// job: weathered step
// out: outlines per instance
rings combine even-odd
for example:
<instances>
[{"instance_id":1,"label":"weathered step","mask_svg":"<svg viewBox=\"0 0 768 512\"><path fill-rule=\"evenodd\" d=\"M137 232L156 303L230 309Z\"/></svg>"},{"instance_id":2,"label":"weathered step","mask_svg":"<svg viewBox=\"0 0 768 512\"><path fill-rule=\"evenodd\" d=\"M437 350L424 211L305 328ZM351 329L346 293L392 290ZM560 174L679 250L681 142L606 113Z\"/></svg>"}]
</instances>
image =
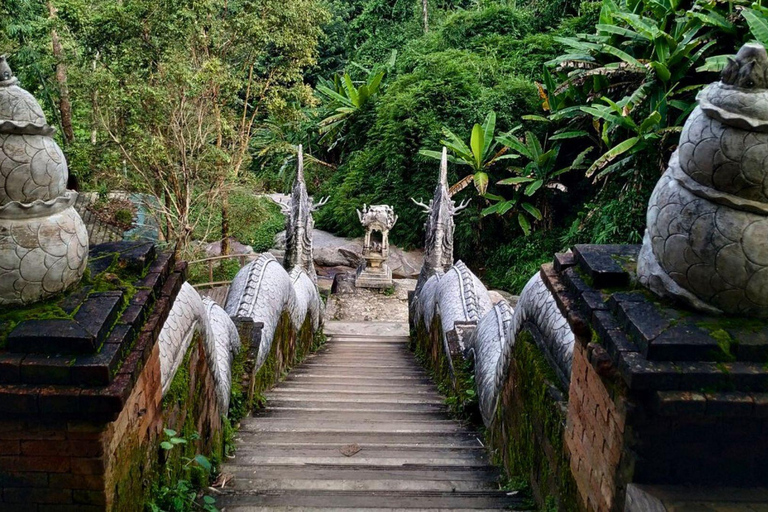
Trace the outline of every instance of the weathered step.
<instances>
[{"instance_id":1,"label":"weathered step","mask_svg":"<svg viewBox=\"0 0 768 512\"><path fill-rule=\"evenodd\" d=\"M443 401L443 398L430 386L425 386L422 388L403 387L392 390L389 388L355 389L351 390L346 386L319 388L295 385L290 387L284 384L268 392L266 397L282 397L280 396L290 397L295 396L310 399L317 395L322 396L333 396L340 399L345 398L353 399L367 397L384 397L409 399L420 398Z\"/></svg>"},{"instance_id":2,"label":"weathered step","mask_svg":"<svg viewBox=\"0 0 768 512\"><path fill-rule=\"evenodd\" d=\"M391 386L385 386L367 385L357 386L352 390L348 383L338 384L327 384L320 386L308 386L298 382L289 382L285 381L280 386L270 391L270 394L301 394L302 396L327 395L358 397L362 396L375 395L379 396L392 395L405 397L414 396L428 396L443 399L435 390L433 386L427 385Z\"/></svg>"},{"instance_id":3,"label":"weathered step","mask_svg":"<svg viewBox=\"0 0 768 512\"><path fill-rule=\"evenodd\" d=\"M444 401L436 397L426 397L412 396L401 397L397 395L374 395L370 394L359 397L351 397L339 394L311 395L307 396L299 393L288 394L284 393L269 393L266 397L270 407L300 407L313 408L332 407L345 408L370 405L385 408L391 408L397 406L416 406L423 405L430 409L445 411Z\"/></svg>"},{"instance_id":4,"label":"weathered step","mask_svg":"<svg viewBox=\"0 0 768 512\"><path fill-rule=\"evenodd\" d=\"M358 509L378 507L409 509L427 509L454 508L477 509L504 509L522 505L522 501L504 491L431 491L327 491L313 490L307 491L291 490L285 491L276 490L272 491L227 491L215 500L218 508L227 507L227 511L236 510L236 506L281 506L304 507L331 507L349 509Z\"/></svg>"},{"instance_id":5,"label":"weathered step","mask_svg":"<svg viewBox=\"0 0 768 512\"><path fill-rule=\"evenodd\" d=\"M241 442L250 446L257 446L275 444L304 443L331 444L342 446L355 443L365 446L382 444L408 446L423 446L456 447L460 446L469 447L481 446L479 439L479 434L463 432L456 434L442 433L420 433L408 432L404 433L390 432L374 432L359 430L355 431L335 432L255 432L241 431L236 434L236 438Z\"/></svg>"},{"instance_id":6,"label":"weathered step","mask_svg":"<svg viewBox=\"0 0 768 512\"><path fill-rule=\"evenodd\" d=\"M348 367L340 367L334 368L311 366L306 366L292 372L295 376L304 375L311 375L327 377L341 377L362 379L363 378L386 378L390 379L406 377L417 379L422 379L426 378L423 372L415 369L399 368L374 368L360 367L356 368Z\"/></svg>"},{"instance_id":7,"label":"weathered step","mask_svg":"<svg viewBox=\"0 0 768 512\"><path fill-rule=\"evenodd\" d=\"M228 470L234 477L277 479L292 479L297 478L354 480L358 481L371 480L447 481L456 482L497 482L499 475L498 469L490 466L467 468L460 466L443 466L416 464L403 466L377 465L307 465L303 466L287 465L273 465L261 467L256 467L234 463L228 466Z\"/></svg>"},{"instance_id":8,"label":"weathered step","mask_svg":"<svg viewBox=\"0 0 768 512\"><path fill-rule=\"evenodd\" d=\"M448 421L444 411L427 410L427 411L398 408L385 409L381 408L363 408L365 407L343 409L335 408L316 408L312 409L293 407L277 407L269 405L268 408L254 414L254 419L279 419L303 423L314 421L334 421L359 422L367 424L374 424L378 422L407 421Z\"/></svg>"},{"instance_id":9,"label":"weathered step","mask_svg":"<svg viewBox=\"0 0 768 512\"><path fill-rule=\"evenodd\" d=\"M448 464L461 464L466 463L481 465L488 463L484 450L480 448L449 448L389 446L371 447L361 446L360 451L349 457L343 454L339 445L314 446L296 445L290 448L283 446L266 446L250 447L243 444L239 444L234 462L242 464L244 460L259 459L267 459L273 462L284 459L292 461L299 460L312 461L320 459L325 460L334 460L333 464L346 464L359 461L378 461L382 464L389 464L392 459L403 461L412 461L441 460L452 461Z\"/></svg>"},{"instance_id":10,"label":"weathered step","mask_svg":"<svg viewBox=\"0 0 768 512\"><path fill-rule=\"evenodd\" d=\"M250 479L246 473L236 473L231 488L237 489L282 490L313 490L336 491L443 491L451 492L460 491L498 490L498 484L494 481L473 480L465 481L437 480L368 479L364 480L339 478L338 474L329 479L309 478L305 475L300 478L284 478L274 479L264 478L260 471L254 471Z\"/></svg>"},{"instance_id":11,"label":"weathered step","mask_svg":"<svg viewBox=\"0 0 768 512\"><path fill-rule=\"evenodd\" d=\"M358 384L362 384L368 382L379 384L403 384L407 381L409 386L411 383L426 384L431 383L426 376L410 375L398 375L394 376L378 375L367 376L356 374L349 375L335 374L331 375L321 372L302 370L295 370L287 377L286 382L297 381L308 381L313 380L318 382L327 381L340 383L347 382L350 388Z\"/></svg>"},{"instance_id":12,"label":"weathered step","mask_svg":"<svg viewBox=\"0 0 768 512\"><path fill-rule=\"evenodd\" d=\"M409 346L408 340L384 339L334 339L328 343L333 347L350 348L358 348L377 347L382 348L386 347L395 348L405 348Z\"/></svg>"},{"instance_id":13,"label":"weathered step","mask_svg":"<svg viewBox=\"0 0 768 512\"><path fill-rule=\"evenodd\" d=\"M410 464L416 464L442 466L455 466L467 468L474 467L484 467L488 465L487 461L479 458L473 459L459 457L452 455L441 457L437 454L431 457L427 456L419 457L413 454L390 458L374 456L368 457L361 453L351 457L345 457L339 453L338 456L334 454L325 456L279 455L274 456L254 454L235 455L234 463L241 465L265 466L270 465L293 465L300 466L316 464L322 464L327 465L331 464L340 466L349 465L379 465L400 466Z\"/></svg>"},{"instance_id":14,"label":"weathered step","mask_svg":"<svg viewBox=\"0 0 768 512\"><path fill-rule=\"evenodd\" d=\"M406 359L387 357L365 358L358 356L345 356L345 358L338 357L333 354L324 354L307 362L301 367L312 366L323 368L327 367L336 368L410 368L416 370L424 371L424 369L414 362Z\"/></svg>"},{"instance_id":15,"label":"weathered step","mask_svg":"<svg viewBox=\"0 0 768 512\"><path fill-rule=\"evenodd\" d=\"M444 433L459 434L466 431L456 421L446 420L416 421L383 421L368 423L346 420L309 420L298 423L294 419L272 418L266 418L250 418L241 422L241 430L247 432L286 432L309 433L323 433L334 432L343 433L358 432L362 429L372 433Z\"/></svg>"},{"instance_id":16,"label":"weathered step","mask_svg":"<svg viewBox=\"0 0 768 512\"><path fill-rule=\"evenodd\" d=\"M347 509L336 507L311 507L275 506L271 506L235 505L237 506L229 506L226 510L229 512L339 512ZM452 512L497 512L501 509L496 508L490 509L464 509L456 508L446 509L424 508L420 509L408 509L414 512L442 512L449 510ZM388 508L376 507L374 508L364 507L354 509L358 512L402 512L401 508Z\"/></svg>"}]
</instances>

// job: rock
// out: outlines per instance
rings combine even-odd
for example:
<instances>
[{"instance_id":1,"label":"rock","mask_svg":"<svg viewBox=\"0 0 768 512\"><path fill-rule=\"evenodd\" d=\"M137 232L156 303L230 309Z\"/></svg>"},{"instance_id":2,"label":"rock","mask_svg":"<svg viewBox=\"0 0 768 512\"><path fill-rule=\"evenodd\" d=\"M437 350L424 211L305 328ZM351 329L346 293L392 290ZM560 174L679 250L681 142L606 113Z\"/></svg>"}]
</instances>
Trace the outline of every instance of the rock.
<instances>
[{"instance_id":1,"label":"rock","mask_svg":"<svg viewBox=\"0 0 768 512\"><path fill-rule=\"evenodd\" d=\"M234 255L245 254L243 255L254 254L254 251L251 246L245 245L239 242L234 238L230 236L229 241L229 253ZM221 241L210 243L205 246L205 252L208 257L213 257L221 255Z\"/></svg>"},{"instance_id":2,"label":"rock","mask_svg":"<svg viewBox=\"0 0 768 512\"><path fill-rule=\"evenodd\" d=\"M343 294L354 293L356 292L355 281L355 273L351 272L344 273L338 273L334 278L331 288L331 294Z\"/></svg>"},{"instance_id":3,"label":"rock","mask_svg":"<svg viewBox=\"0 0 768 512\"><path fill-rule=\"evenodd\" d=\"M502 290L490 290L489 294L494 305L503 300L506 300L509 305L513 308L515 308L520 297L507 292Z\"/></svg>"},{"instance_id":4,"label":"rock","mask_svg":"<svg viewBox=\"0 0 768 512\"><path fill-rule=\"evenodd\" d=\"M339 237L325 231L314 229L313 236L314 262L316 267L346 267L357 268L362 260L362 248L363 242L362 238L351 239ZM395 246L390 246L388 263L394 278L410 278L418 276L422 266L423 254L421 250L405 251ZM282 251L285 247L285 232L276 234L274 249Z\"/></svg>"}]
</instances>

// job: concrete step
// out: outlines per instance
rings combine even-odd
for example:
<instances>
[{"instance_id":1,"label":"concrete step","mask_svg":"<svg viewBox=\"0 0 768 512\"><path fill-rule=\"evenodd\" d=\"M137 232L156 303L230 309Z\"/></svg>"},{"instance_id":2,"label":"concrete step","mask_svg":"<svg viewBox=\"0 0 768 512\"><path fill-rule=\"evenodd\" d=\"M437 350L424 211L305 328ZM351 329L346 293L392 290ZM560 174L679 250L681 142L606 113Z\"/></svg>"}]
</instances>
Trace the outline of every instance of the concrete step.
<instances>
[{"instance_id":1,"label":"concrete step","mask_svg":"<svg viewBox=\"0 0 768 512\"><path fill-rule=\"evenodd\" d=\"M367 424L373 424L378 422L409 421L452 421L445 419L445 410L410 410L403 408L393 408L389 409L379 408L366 408L362 406L358 408L319 408L279 407L268 405L267 409L254 414L254 418L259 419L291 420L299 423L307 423L315 420L320 421L345 421L349 423L359 422Z\"/></svg>"},{"instance_id":2,"label":"concrete step","mask_svg":"<svg viewBox=\"0 0 768 512\"><path fill-rule=\"evenodd\" d=\"M358 432L362 429L368 432L377 433L401 433L406 434L439 433L461 434L466 430L454 420L402 421L389 421L367 422L344 420L335 420L329 421L321 420L304 421L297 423L294 418L289 419L279 418L251 418L241 422L241 430L247 432L284 432L307 433L349 433Z\"/></svg>"},{"instance_id":3,"label":"concrete step","mask_svg":"<svg viewBox=\"0 0 768 512\"><path fill-rule=\"evenodd\" d=\"M286 382L291 382L298 381L307 382L311 381L318 382L322 382L347 383L348 388L354 388L357 384L373 383L382 385L393 384L423 384L430 384L429 379L425 376L419 376L418 374L389 376L383 375L336 374L330 375L328 373L305 370L293 370L286 379Z\"/></svg>"},{"instance_id":4,"label":"concrete step","mask_svg":"<svg viewBox=\"0 0 768 512\"><path fill-rule=\"evenodd\" d=\"M277 464L261 467L255 467L247 465L231 464L227 468L230 474L237 478L294 479L301 478L326 480L335 479L351 481L364 481L368 480L381 481L392 480L427 481L476 482L497 483L500 474L498 469L490 466L467 468L455 465L445 466L414 464L399 467L387 465L323 465L319 464L302 466Z\"/></svg>"},{"instance_id":5,"label":"concrete step","mask_svg":"<svg viewBox=\"0 0 768 512\"><path fill-rule=\"evenodd\" d=\"M227 507L226 511L231 512L337 512L349 510L345 508L331 507L313 507L271 506L237 505ZM488 509L462 509L452 508L448 509L440 508L423 508L421 509L408 509L414 512L497 512L501 509L496 508ZM358 507L354 509L359 512L401 512L402 508L385 508L377 507L373 508L365 507L362 508Z\"/></svg>"},{"instance_id":6,"label":"concrete step","mask_svg":"<svg viewBox=\"0 0 768 512\"><path fill-rule=\"evenodd\" d=\"M416 446L400 445L380 445L358 444L360 451L349 457L342 453L342 448L346 445L332 444L296 444L288 446L284 445L257 445L253 446L242 442L237 445L236 463L240 457L256 456L261 457L280 457L285 456L293 458L297 457L318 458L342 458L346 460L357 459L363 457L368 459L417 458L421 459L438 458L475 461L487 461L484 450L481 446L469 447L444 447L429 445Z\"/></svg>"},{"instance_id":7,"label":"concrete step","mask_svg":"<svg viewBox=\"0 0 768 512\"><path fill-rule=\"evenodd\" d=\"M236 456L223 466L222 472L234 477L215 506L228 512L336 510L384 511L405 510L506 510L524 505L516 496L499 490L499 470L489 465L489 458L477 432L450 417L442 397L410 351L408 337L355 334L374 331L371 325L336 323L331 326L336 332L325 346L309 358L274 389L267 392L267 407L242 420L236 439ZM382 330L407 332L407 325L382 325ZM355 443L360 450L348 457L341 450Z\"/></svg>"},{"instance_id":8,"label":"concrete step","mask_svg":"<svg viewBox=\"0 0 768 512\"><path fill-rule=\"evenodd\" d=\"M388 388L358 389L350 390L348 386L340 386L336 388L329 387L325 388L313 388L306 386L283 386L274 389L266 394L267 399L283 399L322 400L326 399L335 401L346 400L357 400L369 398L373 400L390 400L394 401L407 400L431 400L442 403L444 399L432 389L428 387L413 389L409 387L404 387L394 390Z\"/></svg>"},{"instance_id":9,"label":"concrete step","mask_svg":"<svg viewBox=\"0 0 768 512\"><path fill-rule=\"evenodd\" d=\"M278 387L273 389L269 393L275 395L286 395L300 394L308 397L316 395L326 396L333 395L338 397L345 396L355 397L371 395L382 396L390 396L390 395L406 397L417 396L425 396L442 398L431 385L390 386L383 386L369 385L357 386L352 390L348 384L327 384L320 387L314 386L310 387L299 382L291 382L285 381Z\"/></svg>"},{"instance_id":10,"label":"concrete step","mask_svg":"<svg viewBox=\"0 0 768 512\"><path fill-rule=\"evenodd\" d=\"M216 505L219 509L226 507L227 511L238 510L234 507L256 506L326 507L330 508L357 509L380 507L402 509L436 509L444 508L453 509L457 508L474 509L507 509L524 504L520 500L504 491L417 491L364 491L274 490L272 491L226 491L216 499Z\"/></svg>"},{"instance_id":11,"label":"concrete step","mask_svg":"<svg viewBox=\"0 0 768 512\"><path fill-rule=\"evenodd\" d=\"M250 432L242 430L236 434L236 439L250 446L297 444L345 445L355 443L365 446L392 445L406 446L473 447L482 446L479 440L480 435L476 433L464 432L453 434L441 432L436 433L390 432L372 432L363 430L340 432Z\"/></svg>"},{"instance_id":12,"label":"concrete step","mask_svg":"<svg viewBox=\"0 0 768 512\"><path fill-rule=\"evenodd\" d=\"M445 410L444 401L437 397L421 397L417 395L402 397L397 395L371 394L354 397L332 394L303 396L297 393L292 394L280 393L271 393L266 395L270 407L292 407L315 408L332 408L347 409L351 407L372 406L380 407L384 409L396 408L396 406L431 406L424 409Z\"/></svg>"},{"instance_id":13,"label":"concrete step","mask_svg":"<svg viewBox=\"0 0 768 512\"><path fill-rule=\"evenodd\" d=\"M456 457L452 455L441 457L437 454L430 456L419 457L414 454L388 458L372 456L367 458L362 452L352 457L346 457L340 454L330 454L326 456L278 455L273 456L254 454L236 455L232 462L241 465L259 466L276 465L290 465L301 466L318 464L343 466L350 465L373 466L391 466L396 467L411 464L418 464L436 466L454 466L466 468L484 467L488 465L487 461L479 458L471 459Z\"/></svg>"},{"instance_id":14,"label":"concrete step","mask_svg":"<svg viewBox=\"0 0 768 512\"><path fill-rule=\"evenodd\" d=\"M463 481L441 480L407 480L389 479L385 480L369 479L365 480L340 478L336 475L329 479L307 478L269 479L263 477L259 471L254 471L251 477L244 473L236 474L231 488L238 489L281 490L312 490L335 491L443 491L447 492L489 490L498 490L498 483L493 480L475 480Z\"/></svg>"}]
</instances>

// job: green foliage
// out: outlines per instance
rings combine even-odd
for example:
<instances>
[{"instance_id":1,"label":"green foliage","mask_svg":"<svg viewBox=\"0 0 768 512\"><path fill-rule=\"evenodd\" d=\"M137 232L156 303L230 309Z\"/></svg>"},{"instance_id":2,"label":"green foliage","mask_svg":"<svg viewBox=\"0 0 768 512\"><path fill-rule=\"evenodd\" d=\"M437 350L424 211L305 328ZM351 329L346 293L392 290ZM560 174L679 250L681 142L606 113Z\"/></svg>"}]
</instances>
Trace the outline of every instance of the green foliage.
<instances>
[{"instance_id":1,"label":"green foliage","mask_svg":"<svg viewBox=\"0 0 768 512\"><path fill-rule=\"evenodd\" d=\"M353 211L362 205L385 201L393 205L400 216L399 227L392 232L392 242L407 246L421 246L423 238L423 217L408 197L424 198L431 195L437 180L438 166L433 160L417 156L421 148L439 148L444 138L442 127L459 127L481 122L488 112L496 112L496 130L507 131L517 124L516 116L521 112L533 112L537 108L535 86L528 80L517 76L498 56L483 50L456 48L454 44L464 45L453 38L456 25L466 26L469 33L475 24L485 23L481 10L449 15L445 23L453 19L451 28L440 27L412 42L400 52L395 75L389 78L386 90L381 93L373 109L356 130L356 145L346 153L337 170L320 193L332 195L329 204L318 212L316 219L319 227L345 235L358 235L360 228ZM474 213L468 211L457 220L466 227L456 228L477 232L472 226L472 219L476 219L483 204L476 204ZM455 130L456 138L470 140L470 132ZM500 36L515 40L508 27L502 27ZM450 166L449 180L458 181L456 166Z\"/></svg>"},{"instance_id":2,"label":"green foliage","mask_svg":"<svg viewBox=\"0 0 768 512\"><path fill-rule=\"evenodd\" d=\"M512 293L519 294L527 282L539 269L542 263L551 262L555 252L559 252L568 247L561 242L562 229L534 231L529 237L519 237L507 240L493 249L487 258L488 266L483 277L484 282L491 288L498 288Z\"/></svg>"},{"instance_id":3,"label":"green foliage","mask_svg":"<svg viewBox=\"0 0 768 512\"><path fill-rule=\"evenodd\" d=\"M217 512L215 505L215 499L209 496L202 496L199 501L200 487L192 482L194 480L207 482L210 478L213 466L207 457L200 454L190 457L179 455L182 466L182 471L185 477L176 479L170 478L174 483L170 485L162 485L153 492L152 500L145 507L151 512L186 512L194 510L201 510L207 512ZM160 448L166 452L166 457L170 457L171 453L181 446L188 444L188 439L181 437L175 430L164 428L165 440L160 443ZM196 440L199 436L195 433L191 436L190 441ZM198 476L193 479L188 476L194 473Z\"/></svg>"},{"instance_id":4,"label":"green foliage","mask_svg":"<svg viewBox=\"0 0 768 512\"><path fill-rule=\"evenodd\" d=\"M279 206L267 197L257 195L247 189L238 188L228 193L229 209L230 235L245 245L250 245L257 252L265 252L273 246L275 235L284 229L285 218L281 212ZM219 232L211 229L203 229L208 226L218 226L221 222L221 211L196 210L193 215L207 215L206 222L196 222L197 229L194 233L196 239L211 242L219 240Z\"/></svg>"},{"instance_id":5,"label":"green foliage","mask_svg":"<svg viewBox=\"0 0 768 512\"><path fill-rule=\"evenodd\" d=\"M505 146L497 150L499 137L495 137L496 114L492 110L487 116L482 125L475 123L472 129L469 146L465 143L447 127L443 127L443 134L446 138L440 141L446 147L456 156L448 156L448 161L461 165L471 166L472 173L451 188L451 194L457 193L472 182L481 196L486 195L489 179L488 171L490 167L499 162L506 159L519 158L516 154L505 154L509 147ZM420 150L419 154L437 159L442 159L442 153L429 150Z\"/></svg>"},{"instance_id":6,"label":"green foliage","mask_svg":"<svg viewBox=\"0 0 768 512\"><path fill-rule=\"evenodd\" d=\"M369 72L366 81L357 87L354 83L349 73L344 73L341 77L335 74L332 82L322 78L316 89L327 102L326 108L334 113L319 122L319 133L323 135L320 140L332 147L338 143L340 134L350 118L360 112L374 97L379 91L386 71L381 70L376 72Z\"/></svg>"},{"instance_id":7,"label":"green foliage","mask_svg":"<svg viewBox=\"0 0 768 512\"><path fill-rule=\"evenodd\" d=\"M718 45L728 45L736 31L736 25L727 18L719 5L699 0L686 12L678 1L634 0L604 0L595 32L556 39L569 48L568 52L549 62L555 66L561 85L547 84L547 104L551 111L550 120L568 122L560 131L572 133L572 138L589 138L600 150L585 176L600 179L617 172L624 179L645 161L656 162L659 167L663 166L668 148L675 144L683 121L693 108L696 93L710 78L706 75L696 75L694 68L714 52Z\"/></svg>"}]
</instances>

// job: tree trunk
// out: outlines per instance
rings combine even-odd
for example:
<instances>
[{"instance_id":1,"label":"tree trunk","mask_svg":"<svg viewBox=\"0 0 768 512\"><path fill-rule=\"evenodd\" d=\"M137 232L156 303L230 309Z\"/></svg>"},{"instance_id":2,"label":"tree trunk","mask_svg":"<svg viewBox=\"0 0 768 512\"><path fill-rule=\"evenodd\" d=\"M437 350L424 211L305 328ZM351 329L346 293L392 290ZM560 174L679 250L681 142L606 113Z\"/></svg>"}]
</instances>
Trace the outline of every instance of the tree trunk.
<instances>
[{"instance_id":1,"label":"tree trunk","mask_svg":"<svg viewBox=\"0 0 768 512\"><path fill-rule=\"evenodd\" d=\"M424 27L424 33L428 33L429 29L428 16L428 0L422 0L423 19Z\"/></svg>"},{"instance_id":2,"label":"tree trunk","mask_svg":"<svg viewBox=\"0 0 768 512\"><path fill-rule=\"evenodd\" d=\"M229 240L229 230L228 203L228 199L226 194L224 194L222 199L221 210L221 256L227 255L230 253Z\"/></svg>"},{"instance_id":3,"label":"tree trunk","mask_svg":"<svg viewBox=\"0 0 768 512\"><path fill-rule=\"evenodd\" d=\"M62 131L66 142L70 143L74 141L74 135L72 123L72 109L68 91L67 80L67 69L64 60L64 52L56 28L51 28L51 34L53 54L56 61L56 78L59 90L59 106ZM49 19L52 21L57 18L56 9L50 0L47 4L49 13Z\"/></svg>"}]
</instances>

